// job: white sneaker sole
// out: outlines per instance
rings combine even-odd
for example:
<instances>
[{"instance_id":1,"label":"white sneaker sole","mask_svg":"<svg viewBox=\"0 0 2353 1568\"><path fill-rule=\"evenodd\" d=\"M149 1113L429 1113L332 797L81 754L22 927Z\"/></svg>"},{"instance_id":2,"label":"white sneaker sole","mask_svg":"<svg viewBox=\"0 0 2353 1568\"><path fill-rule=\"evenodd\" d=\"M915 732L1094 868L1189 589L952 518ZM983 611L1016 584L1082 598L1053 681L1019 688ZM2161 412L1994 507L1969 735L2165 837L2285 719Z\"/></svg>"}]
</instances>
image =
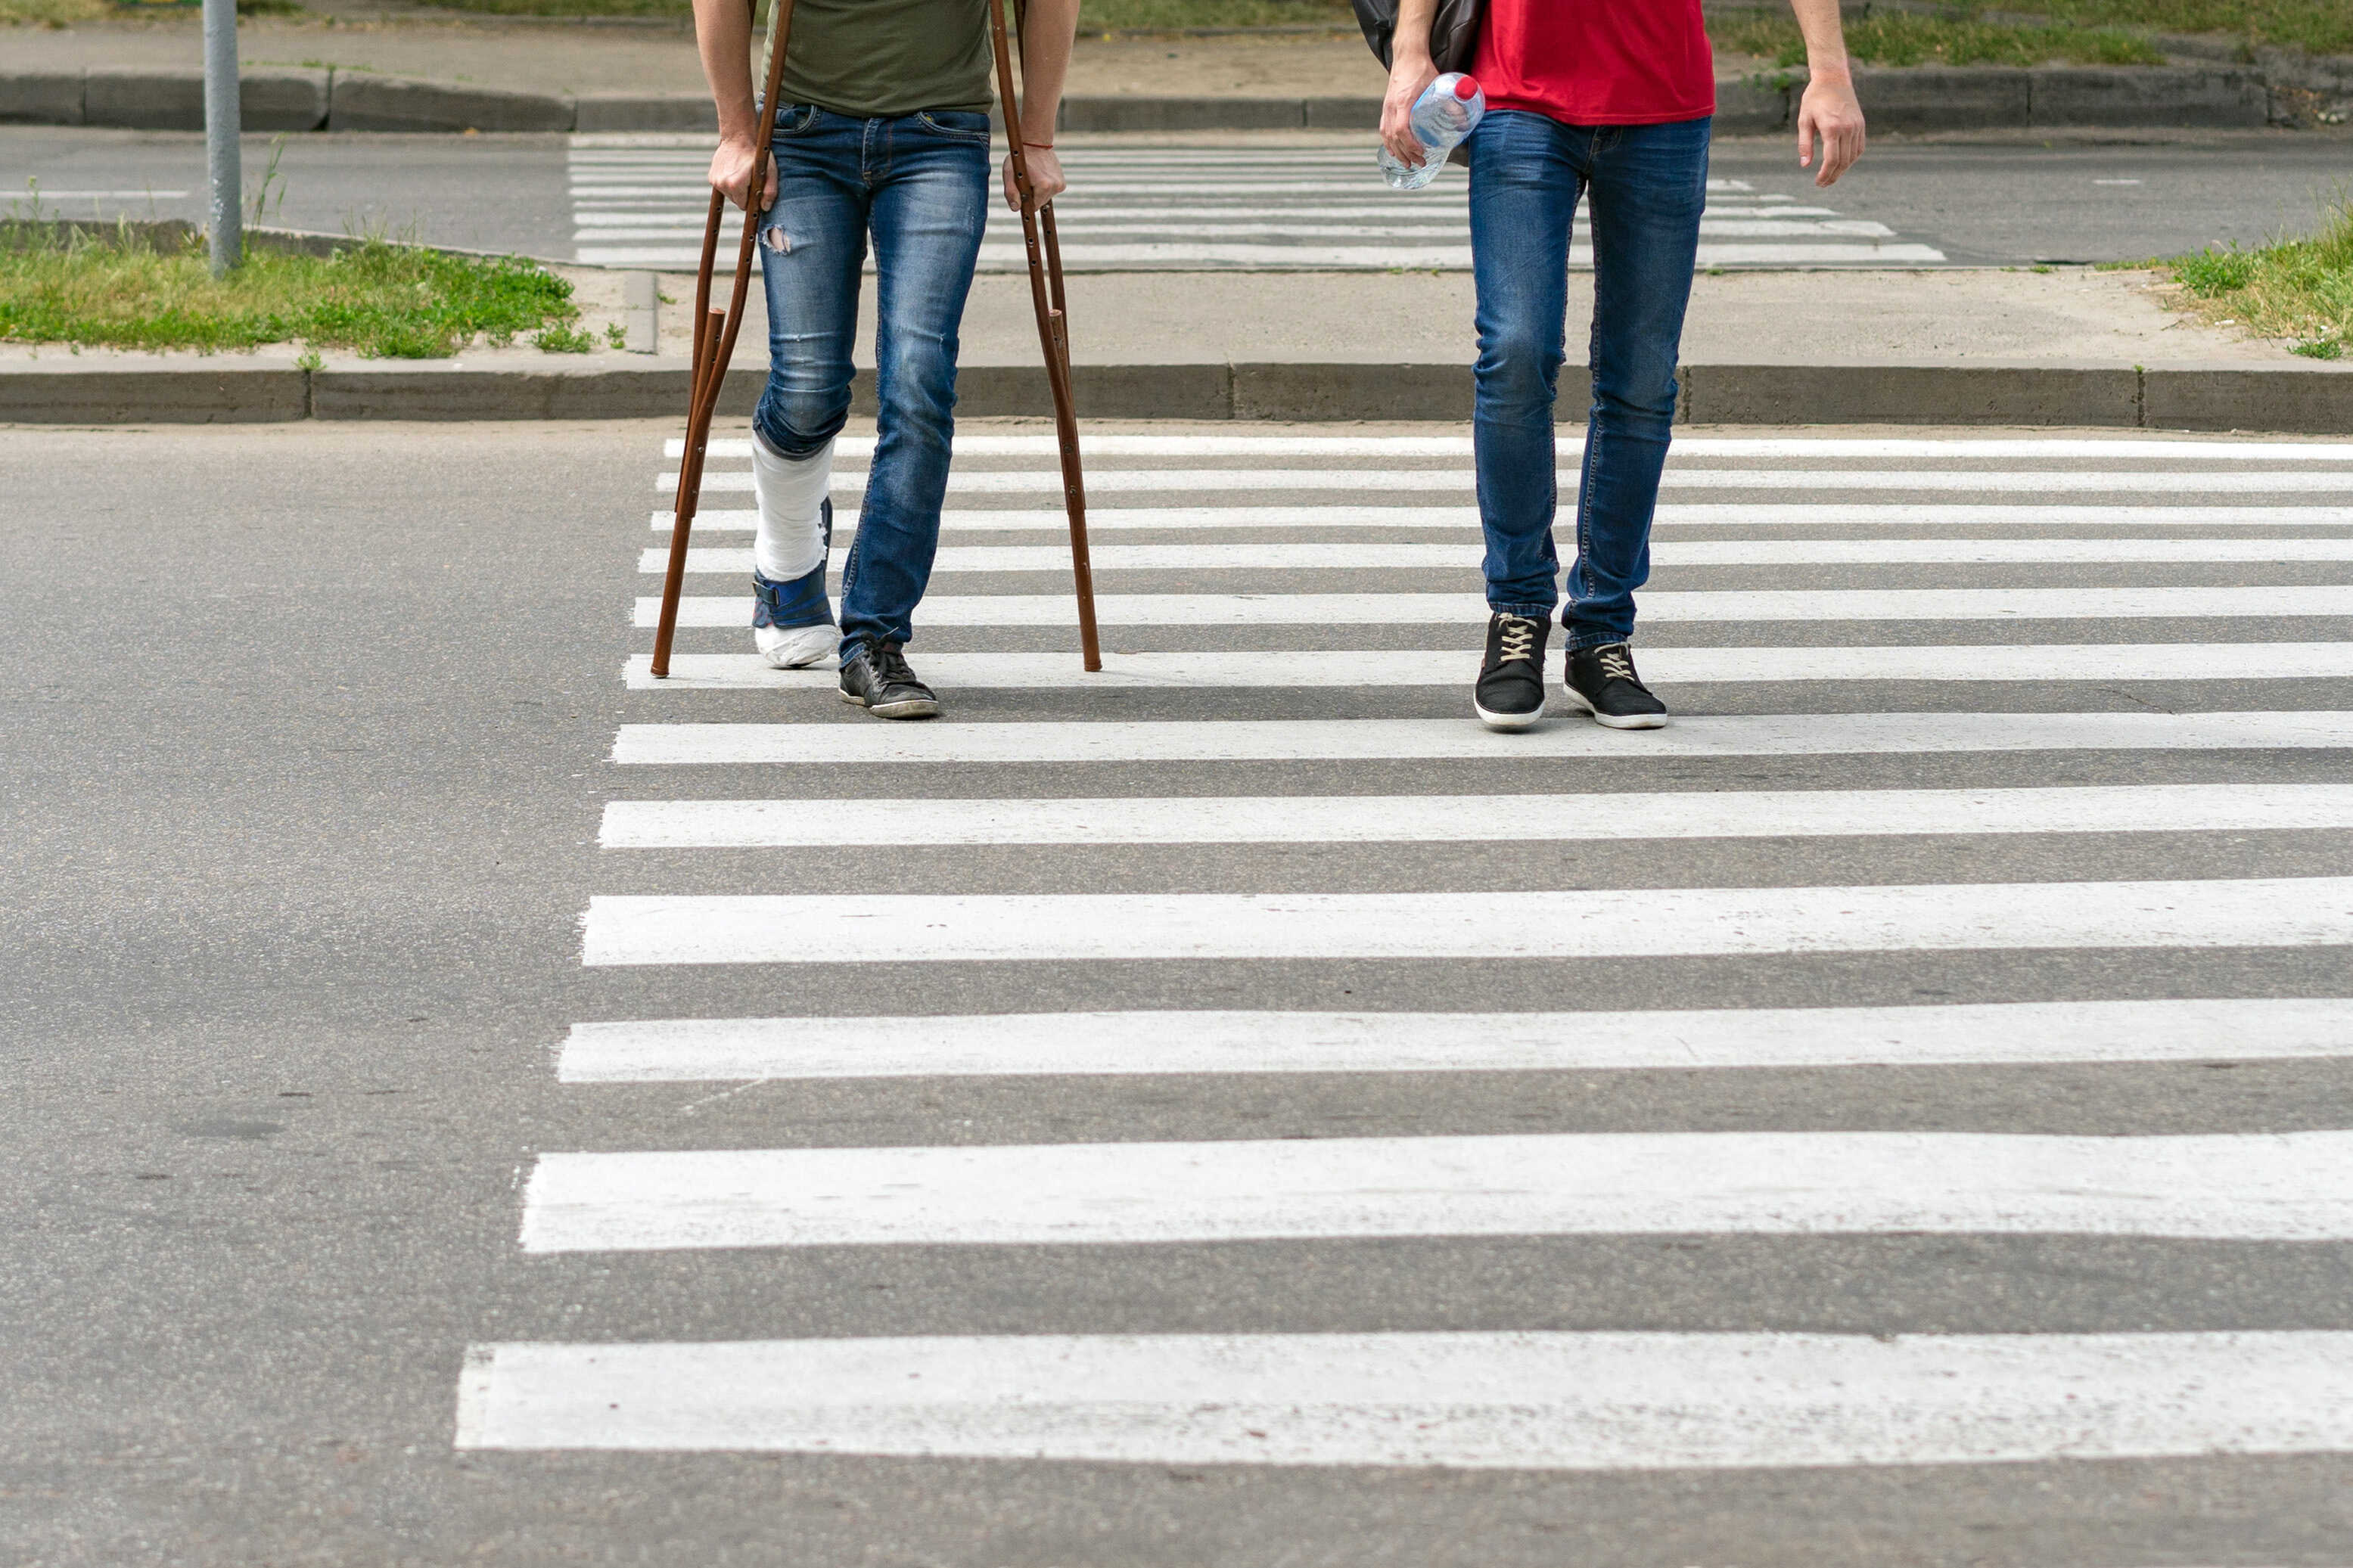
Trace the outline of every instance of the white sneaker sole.
<instances>
[{"instance_id":1,"label":"white sneaker sole","mask_svg":"<svg viewBox=\"0 0 2353 1568\"><path fill-rule=\"evenodd\" d=\"M1564 687L1564 694L1572 706L1584 712L1600 725L1616 730L1650 730L1664 728L1668 722L1668 715L1662 713L1620 716L1604 715L1573 688Z\"/></svg>"},{"instance_id":2,"label":"white sneaker sole","mask_svg":"<svg viewBox=\"0 0 2353 1568\"><path fill-rule=\"evenodd\" d=\"M1479 704L1474 696L1473 704L1474 712L1483 726L1492 731L1509 732L1528 730L1539 722L1543 715L1543 707L1527 714L1509 714L1491 712Z\"/></svg>"},{"instance_id":3,"label":"white sneaker sole","mask_svg":"<svg viewBox=\"0 0 2353 1568\"><path fill-rule=\"evenodd\" d=\"M832 668L838 658L840 634L835 626L830 624L794 628L755 627L754 631L755 647L767 664L774 668L800 668L821 665Z\"/></svg>"},{"instance_id":4,"label":"white sneaker sole","mask_svg":"<svg viewBox=\"0 0 2353 1568\"><path fill-rule=\"evenodd\" d=\"M877 705L871 704L846 689L839 692L841 701L863 709L875 717L889 720L934 718L941 713L941 704L935 700L906 700Z\"/></svg>"}]
</instances>

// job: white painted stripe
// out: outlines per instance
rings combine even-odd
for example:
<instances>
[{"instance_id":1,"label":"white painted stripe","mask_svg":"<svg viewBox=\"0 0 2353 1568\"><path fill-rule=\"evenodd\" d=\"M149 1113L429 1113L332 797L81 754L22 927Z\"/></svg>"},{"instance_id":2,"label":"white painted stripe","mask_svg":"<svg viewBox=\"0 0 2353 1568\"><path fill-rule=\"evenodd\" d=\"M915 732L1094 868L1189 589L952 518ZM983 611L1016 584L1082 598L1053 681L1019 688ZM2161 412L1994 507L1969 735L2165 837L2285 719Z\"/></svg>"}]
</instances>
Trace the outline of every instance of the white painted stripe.
<instances>
[{"instance_id":1,"label":"white painted stripe","mask_svg":"<svg viewBox=\"0 0 2353 1568\"><path fill-rule=\"evenodd\" d=\"M674 198L683 205L691 198L708 202L708 190L698 193L683 188L679 181L664 181L634 174L628 177L574 176L570 181L567 194L576 199L585 195L649 199Z\"/></svg>"},{"instance_id":2,"label":"white painted stripe","mask_svg":"<svg viewBox=\"0 0 2353 1568\"><path fill-rule=\"evenodd\" d=\"M27 190L26 195L36 208L42 202L75 200L124 201L145 200L175 200L187 198L192 193L185 189L55 189L39 187Z\"/></svg>"},{"instance_id":3,"label":"white painted stripe","mask_svg":"<svg viewBox=\"0 0 2353 1568\"><path fill-rule=\"evenodd\" d=\"M1279 179L1253 179L1232 183L1222 179L1189 182L1166 178L1136 183L1089 182L1086 194L1096 195L1188 196L1247 198L1268 194L1303 195L1331 194L1356 197L1382 194L1376 164L1366 160L1355 177ZM1431 185L1422 192L1389 194L1401 205L1409 203L1463 206L1467 192L1449 186Z\"/></svg>"},{"instance_id":4,"label":"white painted stripe","mask_svg":"<svg viewBox=\"0 0 2353 1568\"><path fill-rule=\"evenodd\" d=\"M2353 616L2353 586L2190 587L2122 589L1820 590L1645 593L1641 603L1645 623L2040 619L2207 618ZM1483 597L1474 594L1371 594L1362 595L1100 595L1095 601L1100 623L1122 626L1481 624L1489 613ZM927 597L920 616L928 626L1070 625L1073 613L1069 595ZM748 626L754 600L747 596L682 598L679 624L689 626ZM632 623L640 628L657 626L660 600L645 595L636 600Z\"/></svg>"},{"instance_id":5,"label":"white painted stripe","mask_svg":"<svg viewBox=\"0 0 2353 1568\"><path fill-rule=\"evenodd\" d=\"M1334 247L1234 244L1077 244L1060 247L1067 265L1089 267L1144 264L1208 264L1280 269L1376 268L1408 268L1467 271L1472 265L1471 247ZM1851 264L1885 267L1946 261L1946 254L1928 245L1914 243L1711 243L1704 240L1697 247L1695 267ZM982 246L980 260L1002 264L1024 259L1018 247ZM1571 268L1589 268L1594 261L1589 247L1573 244L1568 258Z\"/></svg>"},{"instance_id":6,"label":"white painted stripe","mask_svg":"<svg viewBox=\"0 0 2353 1568\"><path fill-rule=\"evenodd\" d=\"M1083 192L1088 196L1228 197L1240 202L1265 195L1331 195L1359 199L1382 193L1375 165L1367 160L1356 177L1272 179L1251 178L1244 182L1190 183L1165 178L1141 182L1094 180L1088 182ZM1416 205L1456 210L1464 208L1464 192L1431 188L1429 193L1398 193L1388 198L1399 208ZM610 189L613 183L640 180L638 174L583 173L569 175L573 191ZM676 182L642 186L645 194L676 193Z\"/></svg>"},{"instance_id":7,"label":"white painted stripe","mask_svg":"<svg viewBox=\"0 0 2353 1568\"><path fill-rule=\"evenodd\" d=\"M1222 223L1195 220L1156 221L1147 219L1071 218L1057 226L1066 247L1077 240L1091 240L1116 235L1173 235L1206 238L1263 238L1279 237L1367 240L1379 239L1451 239L1455 224L1404 226L1343 223L1314 224L1299 220L1320 214L1301 213L1285 221Z\"/></svg>"},{"instance_id":8,"label":"white painted stripe","mask_svg":"<svg viewBox=\"0 0 2353 1568\"><path fill-rule=\"evenodd\" d=\"M1350 198L1260 202L1250 198L1198 205L1172 203L1110 204L1090 189L1084 201L1064 207L1058 205L1058 221L1065 233L1076 226L1127 219L1250 219L1280 224L1300 220L1350 219L1345 234L1365 233L1366 224L1410 225L1418 232L1468 236L1468 208L1449 204L1363 205ZM1729 196L1705 204L1704 218L1746 216L1762 218L1840 218L1837 210L1781 201L1768 203ZM987 222L1001 232L1018 228L1018 217L992 206Z\"/></svg>"},{"instance_id":9,"label":"white painted stripe","mask_svg":"<svg viewBox=\"0 0 2353 1568\"><path fill-rule=\"evenodd\" d=\"M2238 784L1891 790L1697 791L1587 795L1239 796L611 801L605 805L598 844L607 848L767 847L771 847L1467 842L1551 842L1764 837L2281 831L2353 828L2353 785Z\"/></svg>"},{"instance_id":10,"label":"white painted stripe","mask_svg":"<svg viewBox=\"0 0 2353 1568\"><path fill-rule=\"evenodd\" d=\"M1653 520L1662 529L1689 526L1770 529L1883 527L2221 529L2333 528L2353 531L2353 512L2329 506L2274 507L1803 504L1666 504L1657 507ZM1242 505L1183 508L1124 507L1091 504L1087 520L1091 531L1191 531L1211 529L1263 531L1290 528L1367 528L1474 533L1481 523L1476 507L1435 505L1292 507ZM1063 510L1033 509L947 510L942 515L944 531L1062 531L1068 526ZM699 510L695 531L750 531L757 521L751 510ZM835 514L838 537L854 531L860 513L839 504ZM650 529L667 537L674 522L670 512L649 513Z\"/></svg>"},{"instance_id":11,"label":"white painted stripe","mask_svg":"<svg viewBox=\"0 0 2353 1568\"><path fill-rule=\"evenodd\" d=\"M2353 462L2353 443L2260 441L2163 437L2116 438L1889 438L1678 437L1674 440L1670 464L1694 457L1759 458L2083 458L2123 460ZM1471 436L1166 435L1085 432L1081 438L1083 452L1105 456L1471 457L1474 448ZM967 456L1054 456L1060 448L1053 436L957 433L955 450ZM837 457L871 458L875 437L847 433L835 438ZM712 439L707 449L711 456L749 458L749 438ZM1584 447L1581 431L1560 436L1557 449L1574 458ZM682 456L683 440L673 437L664 444L664 457Z\"/></svg>"},{"instance_id":12,"label":"white painted stripe","mask_svg":"<svg viewBox=\"0 0 2353 1568\"><path fill-rule=\"evenodd\" d=\"M2126 750L2157 751L2353 749L2353 711L2171 712L1888 713L1678 716L1666 730L1631 735L1582 723L1550 724L1520 734L1496 735L1464 719L1396 720L1029 721L921 725L757 723L624 724L617 731L611 761L623 765L838 764L1546 758L1614 756L1726 757Z\"/></svg>"},{"instance_id":13,"label":"white painted stripe","mask_svg":"<svg viewBox=\"0 0 2353 1568\"><path fill-rule=\"evenodd\" d=\"M1810 564L2214 563L2353 562L2353 536L2283 538L2242 536L2214 538L1999 538L1654 540L1651 551L1653 565L1667 568ZM1477 571L1480 555L1472 543L1341 542L1103 545L1090 552L1096 570L1247 571L1399 569ZM934 574L1069 571L1069 545L945 546L935 553ZM749 548L689 548L687 572L749 574L753 557ZM658 574L666 570L668 547L648 547L640 553L640 573ZM848 551L836 550L832 563L839 570Z\"/></svg>"},{"instance_id":14,"label":"white painted stripe","mask_svg":"<svg viewBox=\"0 0 2353 1568\"><path fill-rule=\"evenodd\" d=\"M1895 231L1875 221L1836 217L1807 219L1791 213L1787 220L1778 211L1773 217L1736 218L1704 216L1699 228L1703 237L1790 237L1817 234L1863 238L1894 238ZM1926 247L1902 247L1907 250L1921 250ZM1935 258L1923 258L1942 259L1940 252Z\"/></svg>"},{"instance_id":15,"label":"white painted stripe","mask_svg":"<svg viewBox=\"0 0 2353 1568\"><path fill-rule=\"evenodd\" d=\"M456 1445L462 1449L727 1450L1186 1465L1361 1466L1579 1471L1915 1465L2353 1451L2353 1333L2290 1332L1926 1336L1519 1332L1006 1337L492 1345L471 1351L461 1382Z\"/></svg>"},{"instance_id":16,"label":"white painted stripe","mask_svg":"<svg viewBox=\"0 0 2353 1568\"><path fill-rule=\"evenodd\" d=\"M1449 238L1468 238L1468 211L1456 205L1417 204L1403 207L1358 205L1346 200L1275 204L1244 200L1212 205L1155 204L1123 205L1091 199L1082 205L1058 208L1058 224L1063 234L1091 226L1122 226L1124 220L1255 221L1274 226L1276 232L1295 232L1289 226L1304 221L1346 220L1342 237L1381 232L1373 226L1396 226L1409 233ZM681 226L691 220L699 229L707 213L707 197L681 185L649 188L642 174L625 174L572 185L575 222L623 208L649 209ZM1703 208L1704 216L1837 219L1832 209L1788 205L1722 202ZM992 207L985 230L1002 237L1018 231L1018 218Z\"/></svg>"},{"instance_id":17,"label":"white painted stripe","mask_svg":"<svg viewBox=\"0 0 2353 1568\"><path fill-rule=\"evenodd\" d=\"M1342 218L1346 216L1312 207L1296 209L1266 221L1218 222L1153 211L1146 216L1118 216L1092 208L1075 209L1057 224L1065 245L1116 235L1182 236L1197 239L1259 239L1280 238L1350 240L1452 238L1458 232L1467 239L1468 225L1457 216L1435 224L1399 225L1392 222L1310 221L1318 218ZM1703 216L1698 231L1702 237L1742 238L1786 237L1814 235L1862 238L1894 237L1894 231L1873 221L1828 217L1780 216L1778 210L1773 217ZM991 224L1001 231L1018 226L1009 218ZM1243 214L1227 211L1219 217L1243 217Z\"/></svg>"},{"instance_id":18,"label":"white painted stripe","mask_svg":"<svg viewBox=\"0 0 2353 1568\"><path fill-rule=\"evenodd\" d=\"M1655 522L1667 526L1802 527L1967 527L1978 528L2141 527L2196 529L2332 527L2353 530L2353 511L2329 505L2230 507L2039 505L2024 500L2016 504L1989 505L1776 504L1662 504L1656 509ZM1114 510L1090 510L1090 519L1122 515ZM1476 509L1464 509L1476 525ZM1271 516L1276 509L1259 509Z\"/></svg>"},{"instance_id":19,"label":"white painted stripe","mask_svg":"<svg viewBox=\"0 0 2353 1568\"><path fill-rule=\"evenodd\" d=\"M699 246L671 247L579 247L575 249L574 259L583 265L648 268L674 270L693 268L699 265Z\"/></svg>"},{"instance_id":20,"label":"white painted stripe","mask_svg":"<svg viewBox=\"0 0 2353 1568\"><path fill-rule=\"evenodd\" d=\"M2353 678L2353 643L2259 643L1841 647L1645 647L1638 662L1652 684L1874 680L1968 681L2205 680ZM922 675L942 688L965 689L1465 686L1476 672L1476 649L1286 652L1275 659L1261 652L1103 653L1103 671L1081 675L1071 653L925 653L917 658ZM835 685L832 671L772 671L754 654L678 654L667 681L653 681L644 654L628 660L623 677L629 690L782 689Z\"/></svg>"},{"instance_id":21,"label":"white painted stripe","mask_svg":"<svg viewBox=\"0 0 2353 1568\"><path fill-rule=\"evenodd\" d=\"M1695 1233L1787 1235L1915 1233L2064 1234L2298 1242L2353 1240L2353 1131L2285 1134L2070 1137L1874 1131L1558 1134L870 1148L542 1153L525 1186L520 1241L526 1253L881 1245L1114 1245L1350 1237Z\"/></svg>"},{"instance_id":22,"label":"white painted stripe","mask_svg":"<svg viewBox=\"0 0 2353 1568\"><path fill-rule=\"evenodd\" d=\"M1388 270L1398 268L1468 271L1472 265L1469 247L1258 245L1071 244L1061 247L1065 264L1073 270L1238 268L1265 270ZM1937 264L1947 260L1944 253L1926 245L1884 243L1701 242L1694 262L1698 268L1856 266L1885 268ZM576 246L574 259L587 265L644 267L674 270L690 268L699 260L699 247L683 243L674 246ZM983 245L977 262L987 269L1014 271L1025 265L1025 252L1016 245ZM1573 270L1590 270L1594 261L1589 248L1573 247L1568 260Z\"/></svg>"},{"instance_id":23,"label":"white painted stripe","mask_svg":"<svg viewBox=\"0 0 2353 1568\"><path fill-rule=\"evenodd\" d=\"M1334 1072L1484 1072L2246 1060L2353 1057L2353 999L2225 999L1875 1007L1509 1014L1163 1011L939 1016L670 1019L575 1024L559 1055L559 1079L579 1084L925 1077Z\"/></svg>"},{"instance_id":24,"label":"white painted stripe","mask_svg":"<svg viewBox=\"0 0 2353 1568\"><path fill-rule=\"evenodd\" d=\"M1669 489L1802 489L2059 493L2353 493L2353 471L2133 471L1767 469L1667 469L1662 485ZM1425 491L1471 490L1476 478L1470 468L1320 468L1268 467L1236 468L1164 468L1093 471L1085 476L1089 492L1144 491L1393 490ZM1010 494L1060 491L1059 468L1018 469L951 468L946 486L950 492ZM716 470L704 475L705 491L749 491L750 470ZM836 489L863 486L866 469L836 468L832 474ZM675 491L678 477L669 471L656 476L657 492ZM1563 469L1557 480L1566 490L1577 488L1577 470Z\"/></svg>"},{"instance_id":25,"label":"white painted stripe","mask_svg":"<svg viewBox=\"0 0 2353 1568\"><path fill-rule=\"evenodd\" d=\"M1250 219L1282 225L1297 220L1351 220L1346 233L1371 232L1356 226L1375 223L1408 226L1410 233L1456 238L1468 236L1468 208L1447 204L1365 205L1346 200L1263 204L1245 197L1229 202L1190 205L1179 203L1123 205L1099 202L1092 191L1087 201L1068 207L1057 206L1058 224L1064 233L1082 226L1133 219L1207 221ZM1018 229L1018 217L992 207L988 222L1000 232Z\"/></svg>"},{"instance_id":26,"label":"white painted stripe","mask_svg":"<svg viewBox=\"0 0 2353 1568\"><path fill-rule=\"evenodd\" d=\"M643 201L625 204L575 202L575 224L590 221L608 225L638 224L660 226L667 231L693 236L698 239L706 218L707 207L702 205L665 206ZM720 276L725 276L733 263L722 262Z\"/></svg>"},{"instance_id":27,"label":"white painted stripe","mask_svg":"<svg viewBox=\"0 0 2353 1568\"><path fill-rule=\"evenodd\" d=\"M1541 958L2090 948L2309 947L2353 944L2353 879L2315 879L1390 894L872 896L595 896L584 921L584 963L589 965L838 963L847 948L807 938L810 930L888 931L893 962L1182 959Z\"/></svg>"}]
</instances>

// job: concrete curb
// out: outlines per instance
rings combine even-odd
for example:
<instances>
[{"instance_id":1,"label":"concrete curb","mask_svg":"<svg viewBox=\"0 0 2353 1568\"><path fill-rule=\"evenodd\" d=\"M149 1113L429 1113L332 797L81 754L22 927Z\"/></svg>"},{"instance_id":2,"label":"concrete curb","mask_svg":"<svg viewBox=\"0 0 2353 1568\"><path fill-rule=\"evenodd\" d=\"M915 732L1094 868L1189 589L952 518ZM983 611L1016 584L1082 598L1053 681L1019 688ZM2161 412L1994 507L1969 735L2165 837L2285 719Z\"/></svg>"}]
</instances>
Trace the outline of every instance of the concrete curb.
<instances>
[{"instance_id":1,"label":"concrete curb","mask_svg":"<svg viewBox=\"0 0 2353 1568\"><path fill-rule=\"evenodd\" d=\"M1936 132L2024 127L2253 127L2309 120L2313 94L2300 88L2272 88L2262 69L2212 66L2094 68L1922 68L1858 70L1856 87L1875 130ZM426 132L713 132L715 111L702 95L626 94L545 95L341 69L249 71L241 78L243 122L248 131ZM203 129L200 71L94 68L83 72L0 73L0 121L189 131ZM1071 98L1063 106L1061 128L1075 132L1187 132L1235 130L1369 130L1378 125L1377 98L1197 98L1115 96ZM1767 134L1789 127L1805 75L1795 71L1719 83L1718 133Z\"/></svg>"},{"instance_id":2,"label":"concrete curb","mask_svg":"<svg viewBox=\"0 0 2353 1568\"><path fill-rule=\"evenodd\" d=\"M1695 365L1682 367L1682 422L1769 426L1864 424L2249 430L2295 434L2353 435L2353 366ZM512 367L351 363L306 371L283 359L233 364L216 357L165 366L107 364L65 354L0 368L0 424L269 423L299 419L465 421L677 416L686 397L688 368L679 360L651 360L628 368L580 365ZM1200 363L1074 367L1078 407L1086 418L1294 421L1468 419L1472 396L1468 367L1429 363ZM979 364L961 372L959 410L968 416L1046 416L1051 410L1042 372L1035 366ZM721 405L731 417L748 414L765 379L755 368L731 371ZM1562 418L1581 418L1587 391L1574 381L1561 391ZM872 376L860 374L854 407L873 412Z\"/></svg>"}]
</instances>

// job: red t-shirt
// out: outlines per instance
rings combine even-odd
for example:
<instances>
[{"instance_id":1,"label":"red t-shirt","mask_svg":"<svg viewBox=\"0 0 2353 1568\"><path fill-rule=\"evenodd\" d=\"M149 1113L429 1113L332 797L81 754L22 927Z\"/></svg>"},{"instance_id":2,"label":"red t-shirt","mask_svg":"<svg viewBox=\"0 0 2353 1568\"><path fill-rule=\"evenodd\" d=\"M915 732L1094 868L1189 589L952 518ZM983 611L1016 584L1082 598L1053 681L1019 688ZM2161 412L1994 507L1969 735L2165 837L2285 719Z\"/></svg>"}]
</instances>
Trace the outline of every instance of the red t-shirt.
<instances>
[{"instance_id":1,"label":"red t-shirt","mask_svg":"<svg viewBox=\"0 0 2353 1568\"><path fill-rule=\"evenodd\" d=\"M1715 110L1714 67L1699 0L1489 0L1472 74L1485 95L1488 109L1525 110L1575 125L1663 123L1708 116Z\"/></svg>"}]
</instances>

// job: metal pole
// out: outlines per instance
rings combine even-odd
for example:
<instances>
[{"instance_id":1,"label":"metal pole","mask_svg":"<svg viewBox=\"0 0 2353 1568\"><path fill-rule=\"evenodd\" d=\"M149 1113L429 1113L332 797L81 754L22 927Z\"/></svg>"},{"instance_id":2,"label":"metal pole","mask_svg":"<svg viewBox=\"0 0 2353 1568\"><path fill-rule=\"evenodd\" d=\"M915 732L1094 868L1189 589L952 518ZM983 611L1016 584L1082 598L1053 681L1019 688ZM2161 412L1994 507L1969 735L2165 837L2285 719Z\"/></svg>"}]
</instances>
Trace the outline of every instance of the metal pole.
<instances>
[{"instance_id":1,"label":"metal pole","mask_svg":"<svg viewBox=\"0 0 2353 1568\"><path fill-rule=\"evenodd\" d=\"M239 136L241 126L236 0L203 0L206 90L205 100L209 187L209 231L211 271L216 278L239 266L242 258L241 172Z\"/></svg>"}]
</instances>

